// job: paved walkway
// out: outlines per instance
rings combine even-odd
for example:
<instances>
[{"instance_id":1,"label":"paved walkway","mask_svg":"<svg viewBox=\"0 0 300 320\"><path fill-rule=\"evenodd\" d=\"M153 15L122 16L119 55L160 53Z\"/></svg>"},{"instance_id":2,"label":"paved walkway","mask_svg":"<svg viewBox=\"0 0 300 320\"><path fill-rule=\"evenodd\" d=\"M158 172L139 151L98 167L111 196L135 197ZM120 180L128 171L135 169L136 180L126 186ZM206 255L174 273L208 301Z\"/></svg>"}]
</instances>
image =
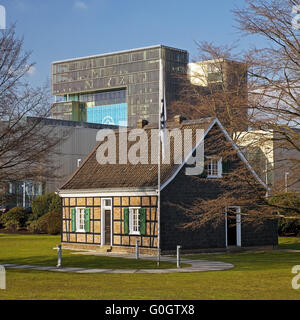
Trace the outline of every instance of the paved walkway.
<instances>
[{"instance_id":1,"label":"paved walkway","mask_svg":"<svg viewBox=\"0 0 300 320\"><path fill-rule=\"evenodd\" d=\"M75 268L65 267L59 268L48 266L16 265L18 264L3 264L4 268L25 269L44 271L69 272L74 273L106 273L119 274L148 273L160 273L158 274L167 273L186 273L193 272L216 271L227 270L234 267L233 264L214 261L200 260L181 259L181 263L188 264L192 265L190 267L169 269L101 269L79 268ZM176 263L176 257L162 256L160 261L167 261ZM116 257L131 258L135 258L135 255L131 255L111 254L110 252L109 256ZM156 257L150 256L141 255L140 258L142 260L156 260ZM92 254L89 252L79 252L75 254ZM107 255L109 254L97 253L92 253L95 255ZM63 264L63 258L62 261Z\"/></svg>"}]
</instances>

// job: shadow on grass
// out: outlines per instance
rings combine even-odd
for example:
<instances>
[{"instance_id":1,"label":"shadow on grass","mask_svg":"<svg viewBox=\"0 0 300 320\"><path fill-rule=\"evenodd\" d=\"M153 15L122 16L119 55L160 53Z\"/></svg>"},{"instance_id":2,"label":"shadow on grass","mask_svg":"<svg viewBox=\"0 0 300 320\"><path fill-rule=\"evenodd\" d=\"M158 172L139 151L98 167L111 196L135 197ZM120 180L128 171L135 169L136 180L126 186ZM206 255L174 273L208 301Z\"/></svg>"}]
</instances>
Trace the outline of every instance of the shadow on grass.
<instances>
[{"instance_id":1,"label":"shadow on grass","mask_svg":"<svg viewBox=\"0 0 300 320\"><path fill-rule=\"evenodd\" d=\"M117 269L158 269L156 261L142 260L136 260L132 259L111 257L101 256L72 255L71 253L63 253L62 258L62 263L63 267L80 267L84 268ZM29 265L52 266L56 266L57 262L56 256L47 257L43 256L29 256L4 259L6 258L1 258L0 263L5 264L16 264ZM159 269L176 268L176 264L168 262L161 262ZM190 266L188 265L182 265L185 266Z\"/></svg>"},{"instance_id":2,"label":"shadow on grass","mask_svg":"<svg viewBox=\"0 0 300 320\"><path fill-rule=\"evenodd\" d=\"M273 269L279 269L286 268L287 265L292 266L300 263L300 253L294 252L285 252L274 250L273 251L263 252L251 252L251 251L240 253L232 253L220 254L216 255L212 254L208 255L206 254L188 255L182 258L186 258L202 260L207 260L220 261L228 263L232 263L235 267L232 272L244 270L253 271Z\"/></svg>"},{"instance_id":3,"label":"shadow on grass","mask_svg":"<svg viewBox=\"0 0 300 320\"><path fill-rule=\"evenodd\" d=\"M300 250L300 237L280 237L279 239L279 243L278 248L281 249L298 250Z\"/></svg>"}]
</instances>

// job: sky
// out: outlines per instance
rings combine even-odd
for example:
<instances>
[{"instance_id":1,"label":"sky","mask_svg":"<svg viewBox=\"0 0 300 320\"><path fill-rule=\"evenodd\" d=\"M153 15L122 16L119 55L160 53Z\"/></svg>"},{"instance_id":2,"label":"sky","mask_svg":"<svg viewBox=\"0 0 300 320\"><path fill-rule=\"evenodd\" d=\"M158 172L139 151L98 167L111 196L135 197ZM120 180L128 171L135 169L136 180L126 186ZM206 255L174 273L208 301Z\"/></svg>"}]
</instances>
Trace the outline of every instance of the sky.
<instances>
[{"instance_id":1,"label":"sky","mask_svg":"<svg viewBox=\"0 0 300 320\"><path fill-rule=\"evenodd\" d=\"M177 48L188 50L191 60L197 59L197 47L194 41L208 41L219 45L232 44L240 37L237 30L232 9L243 6L243 0L187 0L183 1L171 0L0 0L0 5L4 5L6 12L7 26L15 22L18 37L24 37L24 49L32 51L31 60L36 63L28 75L33 85L41 85L50 78L50 64L54 61L136 48L160 44ZM249 45L244 38L240 44L241 48Z\"/></svg>"}]
</instances>

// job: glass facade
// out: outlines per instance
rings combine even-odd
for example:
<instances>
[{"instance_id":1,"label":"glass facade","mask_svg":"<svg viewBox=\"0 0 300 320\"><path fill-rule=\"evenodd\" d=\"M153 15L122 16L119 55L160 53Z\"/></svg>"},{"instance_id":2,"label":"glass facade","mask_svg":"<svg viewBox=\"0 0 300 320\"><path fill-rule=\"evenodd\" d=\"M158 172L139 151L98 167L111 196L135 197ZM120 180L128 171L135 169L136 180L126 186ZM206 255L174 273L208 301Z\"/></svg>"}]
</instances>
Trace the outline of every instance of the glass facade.
<instances>
[{"instance_id":1,"label":"glass facade","mask_svg":"<svg viewBox=\"0 0 300 320\"><path fill-rule=\"evenodd\" d=\"M116 91L98 92L85 94L81 94L79 95L79 99L81 102L85 102L89 107L93 106L108 105L118 104L122 103L126 103L126 90L114 90Z\"/></svg>"},{"instance_id":2,"label":"glass facade","mask_svg":"<svg viewBox=\"0 0 300 320\"><path fill-rule=\"evenodd\" d=\"M33 199L40 195L42 195L44 191L44 184L41 182L25 181L27 182L17 182L9 183L8 194L7 196L9 204L15 206L24 206L25 208L31 206Z\"/></svg>"},{"instance_id":3,"label":"glass facade","mask_svg":"<svg viewBox=\"0 0 300 320\"><path fill-rule=\"evenodd\" d=\"M51 110L51 114L52 118L56 119L67 120L85 122L87 121L86 112L86 108L85 104L78 101L67 101L63 102L58 102L53 104Z\"/></svg>"},{"instance_id":4,"label":"glass facade","mask_svg":"<svg viewBox=\"0 0 300 320\"><path fill-rule=\"evenodd\" d=\"M136 126L138 119L145 119L152 123L157 123L159 106L159 71L160 65L159 61L161 57L165 67L166 95L167 104L176 99L176 94L178 87L178 78L173 74L180 73L186 73L188 59L188 55L187 51L162 46L157 46L148 48L126 51L122 52L52 63L52 91L54 95L60 96L64 96L66 101L81 101L86 103L87 109L87 114L91 113L90 107L98 107L108 105L121 105L126 104L127 108L127 122L128 126Z\"/></svg>"},{"instance_id":5,"label":"glass facade","mask_svg":"<svg viewBox=\"0 0 300 320\"><path fill-rule=\"evenodd\" d=\"M87 107L87 122L92 123L97 123L115 125L123 126L127 126L127 104L125 103L121 103L123 104L105 105L99 106Z\"/></svg>"}]
</instances>

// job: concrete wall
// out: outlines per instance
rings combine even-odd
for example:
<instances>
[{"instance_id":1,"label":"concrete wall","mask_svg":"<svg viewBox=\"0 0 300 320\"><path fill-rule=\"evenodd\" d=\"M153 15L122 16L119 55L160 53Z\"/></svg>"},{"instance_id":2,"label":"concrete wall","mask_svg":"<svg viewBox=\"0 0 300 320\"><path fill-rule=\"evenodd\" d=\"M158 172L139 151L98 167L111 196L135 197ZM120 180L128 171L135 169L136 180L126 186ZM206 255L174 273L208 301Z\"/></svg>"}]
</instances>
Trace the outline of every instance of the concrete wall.
<instances>
[{"instance_id":1,"label":"concrete wall","mask_svg":"<svg viewBox=\"0 0 300 320\"><path fill-rule=\"evenodd\" d=\"M80 159L83 161L91 151L97 144L96 137L98 129L94 129L78 127L72 128L74 127L55 127L54 132L55 136L62 139L60 143L56 146L55 151L50 157L50 161L52 161L56 168L54 172L55 177L47 179L46 186L46 192L50 192L55 191L72 175L77 168L77 160Z\"/></svg>"},{"instance_id":2,"label":"concrete wall","mask_svg":"<svg viewBox=\"0 0 300 320\"><path fill-rule=\"evenodd\" d=\"M45 192L52 192L57 190L74 172L77 168L77 160L81 158L81 165L84 160L97 144L96 138L97 132L101 129L117 129L119 126L88 123L82 122L43 118L40 124L42 129L51 137L53 137L53 141L59 140L59 142L49 154L47 159L44 160L52 165L54 168L52 177L46 178L45 188ZM37 118L32 117L28 117L27 120L30 124L31 121L36 121Z\"/></svg>"},{"instance_id":3,"label":"concrete wall","mask_svg":"<svg viewBox=\"0 0 300 320\"><path fill-rule=\"evenodd\" d=\"M292 147L287 143L275 142L274 149L274 160L275 164L274 173L275 179L274 184L277 190L285 191L286 186L286 182L287 182L287 187L288 191L300 192L300 152L295 149L297 148ZM288 174L286 180L285 176L287 172Z\"/></svg>"}]
</instances>

